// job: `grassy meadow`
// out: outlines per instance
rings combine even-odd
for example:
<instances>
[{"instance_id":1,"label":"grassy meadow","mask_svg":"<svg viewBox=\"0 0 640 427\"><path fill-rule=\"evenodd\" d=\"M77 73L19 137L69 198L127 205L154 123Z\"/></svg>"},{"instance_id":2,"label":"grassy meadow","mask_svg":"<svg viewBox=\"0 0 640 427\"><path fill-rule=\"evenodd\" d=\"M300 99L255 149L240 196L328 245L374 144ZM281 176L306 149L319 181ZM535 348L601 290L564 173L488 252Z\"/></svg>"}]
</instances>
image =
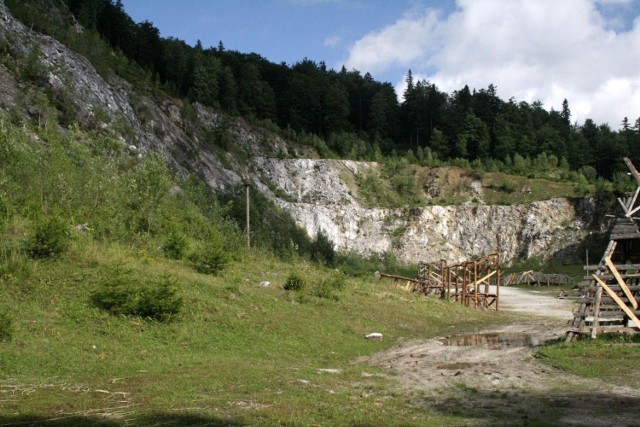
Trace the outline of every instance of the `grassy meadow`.
<instances>
[{"instance_id":1,"label":"grassy meadow","mask_svg":"<svg viewBox=\"0 0 640 427\"><path fill-rule=\"evenodd\" d=\"M391 381L380 376L376 368L352 361L405 340L476 329L501 320L500 315L461 308L457 304L413 296L369 277L345 280L344 287L333 291L330 297L317 297L316 285L337 272L302 261L289 263L258 253L248 253L245 260L231 263L221 274L214 276L198 273L176 261L154 257L145 252L78 238L66 254L58 259L28 262L18 276L6 277L1 292L0 311L12 316L12 340L0 343L0 424L36 421L51 425L83 425L174 424L237 425L434 425L457 421L442 414L427 414L409 405ZM112 275L123 275L132 282L154 282L171 277L183 302L180 313L170 321L156 321L135 316L111 315L93 304L91 296ZM293 270L305 282L301 290L287 291L282 287ZM384 334L384 341L368 341L364 336L372 331ZM268 288L258 285L269 280Z\"/></svg>"},{"instance_id":2,"label":"grassy meadow","mask_svg":"<svg viewBox=\"0 0 640 427\"><path fill-rule=\"evenodd\" d=\"M515 319L507 314L468 309L453 303L406 293L374 278L373 271L406 272L390 255L367 259L335 253L322 233L313 241L264 198L254 195L252 217L262 219L252 225L252 249L244 248L242 197L215 198L195 178L174 176L157 156L132 154L108 131L84 131L74 128L62 133L53 120L44 126L30 127L0 116L0 425L104 426L155 425L412 426L466 425L466 415L412 405L410 395L386 372L356 360L405 341L476 330ZM545 348L545 361L572 369L571 360L589 360L589 354L604 354L599 346ZM366 333L383 333L383 341L366 340ZM622 377L638 364L630 363L615 375ZM636 361L638 352L629 355L625 347L623 358Z\"/></svg>"}]
</instances>

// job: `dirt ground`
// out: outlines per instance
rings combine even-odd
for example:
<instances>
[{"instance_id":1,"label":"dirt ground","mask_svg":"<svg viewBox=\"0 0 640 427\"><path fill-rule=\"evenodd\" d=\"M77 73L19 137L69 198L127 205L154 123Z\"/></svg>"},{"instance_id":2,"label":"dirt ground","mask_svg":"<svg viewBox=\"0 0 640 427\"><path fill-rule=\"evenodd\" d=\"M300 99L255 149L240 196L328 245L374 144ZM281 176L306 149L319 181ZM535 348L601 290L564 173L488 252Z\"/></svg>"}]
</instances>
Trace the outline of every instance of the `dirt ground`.
<instances>
[{"instance_id":1,"label":"dirt ground","mask_svg":"<svg viewBox=\"0 0 640 427\"><path fill-rule=\"evenodd\" d=\"M571 298L559 299L543 293L505 287L501 288L500 309L528 313L521 322L463 337L456 336L409 342L361 360L379 366L388 371L389 377L395 379L402 390L410 395L412 405L442 414L460 416L467 420L464 425L505 425L640 426L640 390L575 376L541 362L536 357L535 346L546 340L564 337L568 322L572 317L573 302Z\"/></svg>"}]
</instances>

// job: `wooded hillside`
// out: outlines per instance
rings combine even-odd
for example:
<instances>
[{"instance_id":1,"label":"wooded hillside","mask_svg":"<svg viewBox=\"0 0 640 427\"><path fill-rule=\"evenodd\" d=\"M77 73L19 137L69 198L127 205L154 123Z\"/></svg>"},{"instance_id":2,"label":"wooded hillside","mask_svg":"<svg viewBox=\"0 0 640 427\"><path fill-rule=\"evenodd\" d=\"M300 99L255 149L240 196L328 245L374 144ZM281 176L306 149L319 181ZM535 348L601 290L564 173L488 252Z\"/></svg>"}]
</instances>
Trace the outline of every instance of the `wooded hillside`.
<instances>
[{"instance_id":1,"label":"wooded hillside","mask_svg":"<svg viewBox=\"0 0 640 427\"><path fill-rule=\"evenodd\" d=\"M120 0L62 0L63 13L41 13L48 3L41 0L6 0L14 15L39 31L52 35L90 58L104 74L113 71L142 86L152 80L154 88L237 115L256 120L281 132L291 139L316 147L323 156L377 161L384 157L398 155L414 160L437 159L444 160L461 159L490 170L500 169L527 175L536 161L562 169L577 171L594 184L599 177L610 181L623 180L615 174L625 172L622 156L628 156L636 163L640 162L640 118L621 117L620 129L588 119L579 124L572 121L569 100L558 100L560 111L547 111L541 103L499 99L493 84L484 89L464 87L448 95L429 81L415 81L410 70L406 74L406 89L400 98L391 83L375 81L370 74L354 70L334 70L305 58L294 64L275 64L255 53L244 53L225 48L222 40L216 47L190 46L180 39L161 37L158 29L150 22L135 23L126 13ZM125 63L110 60L97 49L95 41L102 39L122 55ZM136 78L133 68L145 70ZM78 32L78 22L86 30Z\"/></svg>"}]
</instances>

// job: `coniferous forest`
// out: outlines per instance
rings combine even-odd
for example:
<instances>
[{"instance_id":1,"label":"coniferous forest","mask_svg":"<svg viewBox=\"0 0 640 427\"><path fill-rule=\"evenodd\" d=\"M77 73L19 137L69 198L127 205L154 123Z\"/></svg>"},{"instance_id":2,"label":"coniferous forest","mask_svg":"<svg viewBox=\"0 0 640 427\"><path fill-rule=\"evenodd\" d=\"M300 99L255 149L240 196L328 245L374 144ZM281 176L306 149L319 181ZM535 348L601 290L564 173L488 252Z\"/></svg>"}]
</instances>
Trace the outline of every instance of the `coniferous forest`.
<instances>
[{"instance_id":1,"label":"coniferous forest","mask_svg":"<svg viewBox=\"0 0 640 427\"><path fill-rule=\"evenodd\" d=\"M447 94L429 81L415 80L408 69L405 92L399 97L391 83L375 81L370 74L343 68L337 71L305 58L294 64L275 64L255 53L243 53L225 48L222 40L217 46L205 47L199 42L193 47L173 37L163 38L151 22L135 23L126 13L120 0L63 0L74 18L87 30L80 39L68 22L56 23L44 21L41 13L34 12L37 1L6 0L14 14L40 31L49 33L87 55L99 71L106 67L99 53L90 54L92 37L104 40L132 64L143 69L144 78L165 92L267 125L293 140L315 146L322 156L366 160L378 160L402 155L411 161L461 162L489 170L501 169L525 175L541 164L545 167L581 173L589 182L621 180L626 169L622 160L625 155L640 164L640 118L620 117L619 129L587 119L582 123L573 122L568 99L559 100L558 110L547 111L539 101L530 103L513 99L504 100L497 96L495 84L484 88L464 87ZM135 83L130 66L113 68Z\"/></svg>"}]
</instances>

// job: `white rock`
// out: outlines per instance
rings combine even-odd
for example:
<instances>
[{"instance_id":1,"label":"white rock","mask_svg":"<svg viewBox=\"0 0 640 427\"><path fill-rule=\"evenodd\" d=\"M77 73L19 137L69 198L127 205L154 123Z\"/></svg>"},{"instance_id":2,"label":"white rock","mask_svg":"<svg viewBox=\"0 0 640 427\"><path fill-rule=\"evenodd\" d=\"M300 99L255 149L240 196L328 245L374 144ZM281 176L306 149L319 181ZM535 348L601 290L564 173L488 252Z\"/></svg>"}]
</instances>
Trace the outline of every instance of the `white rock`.
<instances>
[{"instance_id":1,"label":"white rock","mask_svg":"<svg viewBox=\"0 0 640 427\"><path fill-rule=\"evenodd\" d=\"M259 287L263 288L267 288L270 284L270 282L268 281L262 281L261 283L260 281Z\"/></svg>"},{"instance_id":2,"label":"white rock","mask_svg":"<svg viewBox=\"0 0 640 427\"><path fill-rule=\"evenodd\" d=\"M325 373L336 374L341 372L341 370L340 369L328 368L320 368L322 369L317 369L317 372L320 373Z\"/></svg>"},{"instance_id":3,"label":"white rock","mask_svg":"<svg viewBox=\"0 0 640 427\"><path fill-rule=\"evenodd\" d=\"M377 333L370 333L366 335L365 334L365 338L370 340L381 341L383 338L383 334L379 333L375 332Z\"/></svg>"}]
</instances>

